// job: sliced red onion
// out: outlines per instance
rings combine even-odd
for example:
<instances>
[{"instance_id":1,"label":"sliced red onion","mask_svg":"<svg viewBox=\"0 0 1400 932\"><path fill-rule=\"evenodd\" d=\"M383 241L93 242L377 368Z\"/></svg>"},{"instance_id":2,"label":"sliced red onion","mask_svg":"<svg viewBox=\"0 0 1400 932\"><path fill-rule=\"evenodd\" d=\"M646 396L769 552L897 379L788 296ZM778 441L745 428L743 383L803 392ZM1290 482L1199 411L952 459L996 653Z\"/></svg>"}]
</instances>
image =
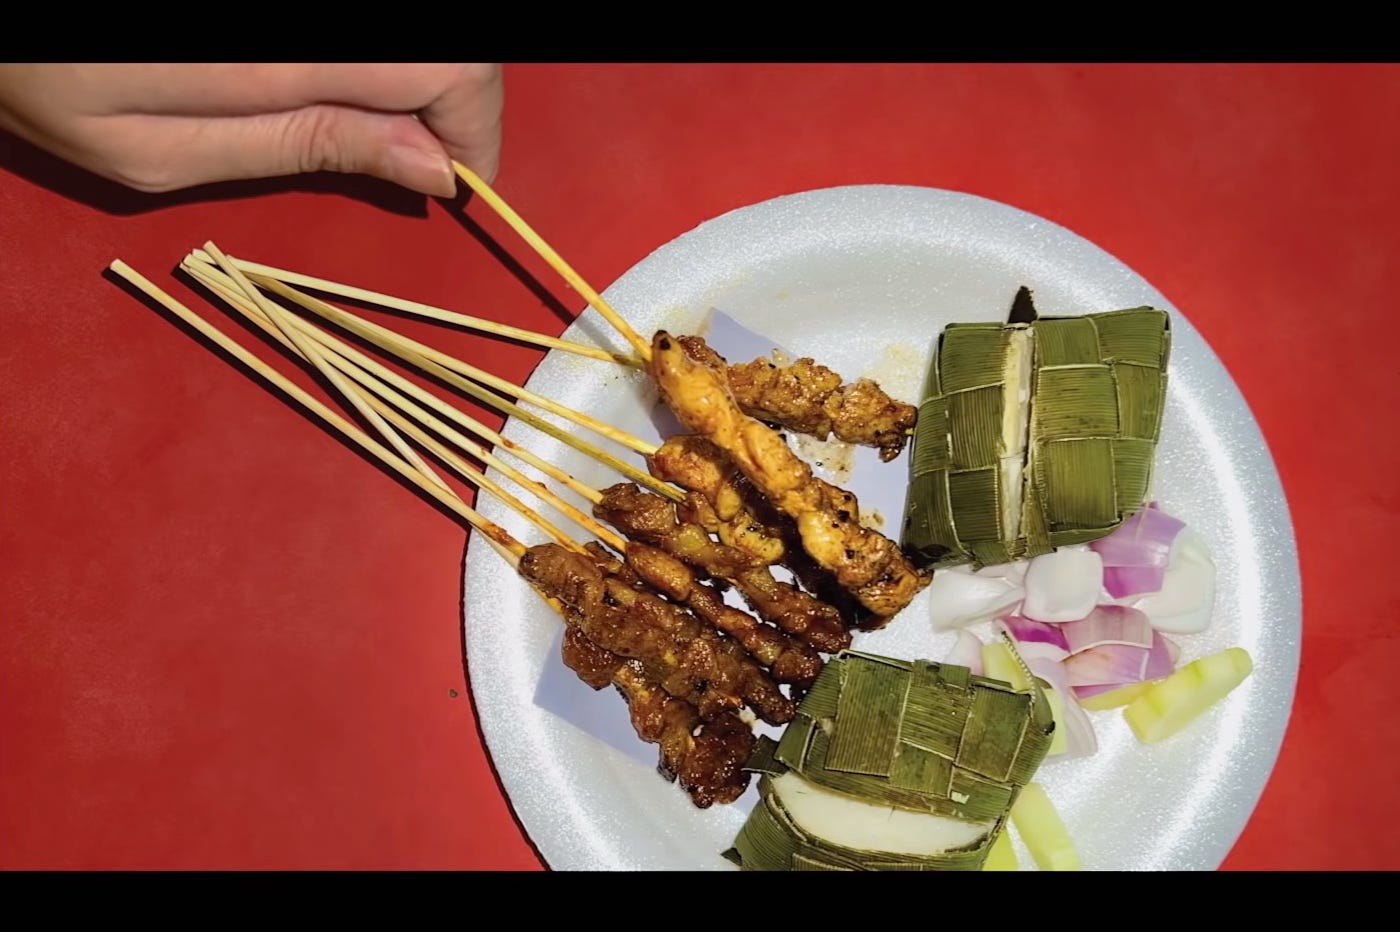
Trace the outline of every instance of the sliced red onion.
<instances>
[{"instance_id":1,"label":"sliced red onion","mask_svg":"<svg viewBox=\"0 0 1400 932\"><path fill-rule=\"evenodd\" d=\"M1004 628L1013 639L1019 643L1030 642L1037 642L1055 646L1062 650L1062 657L1070 652L1069 644L1061 625L1037 621L1015 615L1008 615L997 620L997 625Z\"/></svg>"},{"instance_id":2,"label":"sliced red onion","mask_svg":"<svg viewBox=\"0 0 1400 932\"><path fill-rule=\"evenodd\" d=\"M1053 644L1045 642L1027 641L1029 642L1014 642L1015 649L1028 662L1031 658L1042 659L1052 662L1060 662L1069 656L1065 649Z\"/></svg>"},{"instance_id":3,"label":"sliced red onion","mask_svg":"<svg viewBox=\"0 0 1400 932\"><path fill-rule=\"evenodd\" d=\"M1098 747L1096 736L1091 722L1085 710L1080 706L1069 685L1063 664L1043 658L1026 658L1027 666L1034 675L1044 680L1060 696L1062 713L1060 724L1065 728L1067 745L1064 757L1071 758L1087 756L1096 752Z\"/></svg>"},{"instance_id":4,"label":"sliced red onion","mask_svg":"<svg viewBox=\"0 0 1400 932\"><path fill-rule=\"evenodd\" d=\"M1029 563L1025 579L1025 598L1021 610L1023 616L1038 621L1056 623L1072 621L1086 617L1098 602L1102 586L1103 564L1099 555L1091 550L1071 550L1063 549L1035 557Z\"/></svg>"},{"instance_id":5,"label":"sliced red onion","mask_svg":"<svg viewBox=\"0 0 1400 932\"><path fill-rule=\"evenodd\" d=\"M1063 661L1069 686L1120 685L1141 682L1150 649L1141 646L1118 644L1106 644L1073 654Z\"/></svg>"},{"instance_id":6,"label":"sliced red onion","mask_svg":"<svg viewBox=\"0 0 1400 932\"><path fill-rule=\"evenodd\" d=\"M1016 609L1023 599L1023 590L1000 577L979 576L966 567L953 567L935 572L927 588L930 594L930 615L935 630L965 627L990 620Z\"/></svg>"},{"instance_id":7,"label":"sliced red onion","mask_svg":"<svg viewBox=\"0 0 1400 932\"><path fill-rule=\"evenodd\" d=\"M1184 526L1181 521L1166 514L1154 506L1139 509L1110 534L1090 543L1090 548L1101 556L1105 568L1115 568L1116 572L1104 575L1104 587L1113 598L1121 598L1128 595L1156 591L1161 588L1162 579L1158 574L1143 572L1126 572L1127 568L1138 568L1164 570L1170 562L1172 543Z\"/></svg>"},{"instance_id":8,"label":"sliced red onion","mask_svg":"<svg viewBox=\"0 0 1400 932\"><path fill-rule=\"evenodd\" d=\"M1174 645L1160 634L1149 629L1151 646L1119 643L1105 643L1071 655L1063 661L1069 685L1073 687L1106 687L1102 691L1124 685L1160 679L1172 673L1175 668ZM1086 698L1094 693L1077 694Z\"/></svg>"},{"instance_id":9,"label":"sliced red onion","mask_svg":"<svg viewBox=\"0 0 1400 932\"><path fill-rule=\"evenodd\" d=\"M1179 661L1181 653L1181 648L1172 640L1164 636L1158 635L1164 644L1173 666Z\"/></svg>"},{"instance_id":10,"label":"sliced red onion","mask_svg":"<svg viewBox=\"0 0 1400 932\"><path fill-rule=\"evenodd\" d=\"M1166 571L1163 567L1135 566L1106 566L1104 570L1103 583L1105 591L1114 599L1156 592L1162 588Z\"/></svg>"},{"instance_id":11,"label":"sliced red onion","mask_svg":"<svg viewBox=\"0 0 1400 932\"><path fill-rule=\"evenodd\" d=\"M1093 685L1079 685L1070 687L1077 699L1088 699L1100 694L1113 691L1122 688L1125 684L1097 684Z\"/></svg>"},{"instance_id":12,"label":"sliced red onion","mask_svg":"<svg viewBox=\"0 0 1400 932\"><path fill-rule=\"evenodd\" d=\"M1128 603L1146 613L1159 630L1181 634L1199 633L1211 622L1216 581L1216 568L1209 552L1199 535L1188 529L1178 536L1172 547L1171 560L1158 591L1148 593Z\"/></svg>"},{"instance_id":13,"label":"sliced red onion","mask_svg":"<svg viewBox=\"0 0 1400 932\"><path fill-rule=\"evenodd\" d=\"M1161 630L1179 634L1194 634L1205 630L1210 625L1213 615L1213 607L1209 602L1193 611L1174 615L1162 615L1157 613L1151 603L1144 605L1138 604L1152 619L1154 626Z\"/></svg>"},{"instance_id":14,"label":"sliced red onion","mask_svg":"<svg viewBox=\"0 0 1400 932\"><path fill-rule=\"evenodd\" d=\"M1142 679L1146 681L1153 681L1167 676L1173 672L1175 667L1175 659L1172 653L1172 645L1159 633L1154 632L1153 644L1146 658Z\"/></svg>"},{"instance_id":15,"label":"sliced red onion","mask_svg":"<svg viewBox=\"0 0 1400 932\"><path fill-rule=\"evenodd\" d=\"M957 630L957 639L945 658L944 662L950 665L967 667L973 675L982 675L984 671L982 655L983 642L975 635L966 630Z\"/></svg>"},{"instance_id":16,"label":"sliced red onion","mask_svg":"<svg viewBox=\"0 0 1400 932\"><path fill-rule=\"evenodd\" d=\"M1102 645L1110 644L1129 645L1147 649L1153 645L1153 628L1147 615L1137 609L1120 605L1099 605L1086 618L1056 626L1063 631L1067 652L1074 654Z\"/></svg>"}]
</instances>

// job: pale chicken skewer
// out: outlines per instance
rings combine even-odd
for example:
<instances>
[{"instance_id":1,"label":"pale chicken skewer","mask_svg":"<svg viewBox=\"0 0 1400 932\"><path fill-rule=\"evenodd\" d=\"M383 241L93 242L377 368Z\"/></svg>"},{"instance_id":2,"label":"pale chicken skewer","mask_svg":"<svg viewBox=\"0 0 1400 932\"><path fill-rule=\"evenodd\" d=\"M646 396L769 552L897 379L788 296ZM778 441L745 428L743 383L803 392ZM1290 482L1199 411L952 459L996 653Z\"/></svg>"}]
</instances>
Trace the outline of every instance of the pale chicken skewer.
<instances>
[{"instance_id":1,"label":"pale chicken skewer","mask_svg":"<svg viewBox=\"0 0 1400 932\"><path fill-rule=\"evenodd\" d=\"M739 409L758 420L822 439L834 436L837 440L877 448L883 461L895 459L912 435L917 418L917 407L891 398L875 381L865 378L846 384L838 373L806 356L784 366L763 358L731 365L699 336L683 335L676 339L692 358L724 374Z\"/></svg>"},{"instance_id":2,"label":"pale chicken skewer","mask_svg":"<svg viewBox=\"0 0 1400 932\"><path fill-rule=\"evenodd\" d=\"M918 410L887 396L874 381L865 378L844 386L837 374L805 357L789 368L760 360L730 368L697 337L690 337L690 346L699 361L711 364L718 360L717 370L724 371L742 408L755 417L791 426L795 430L824 437L831 432L841 439L879 447L882 459L893 460L911 434ZM536 252L600 313L635 350L644 362L651 362L653 348L611 306L482 179L464 165L454 162L455 173L514 229Z\"/></svg>"}]
</instances>

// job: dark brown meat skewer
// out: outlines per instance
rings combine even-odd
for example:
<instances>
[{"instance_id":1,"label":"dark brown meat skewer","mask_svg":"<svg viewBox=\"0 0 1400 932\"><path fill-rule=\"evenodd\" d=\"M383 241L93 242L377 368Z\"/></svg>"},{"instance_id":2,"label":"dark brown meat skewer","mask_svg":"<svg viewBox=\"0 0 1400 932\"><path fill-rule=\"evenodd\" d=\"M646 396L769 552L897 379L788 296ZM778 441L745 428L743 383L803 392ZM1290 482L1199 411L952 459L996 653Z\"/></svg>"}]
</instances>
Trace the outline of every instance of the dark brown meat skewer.
<instances>
[{"instance_id":1,"label":"dark brown meat skewer","mask_svg":"<svg viewBox=\"0 0 1400 932\"><path fill-rule=\"evenodd\" d=\"M752 729L733 713L725 713L706 723L691 704L667 694L647 673L643 665L597 646L579 628L571 627L565 631L562 653L564 662L588 685L596 690L612 684L626 700L633 728L640 739L659 746L658 770L666 779L677 781L699 809L732 802L746 791L751 778L741 767L750 756L756 739Z\"/></svg>"},{"instance_id":2,"label":"dark brown meat skewer","mask_svg":"<svg viewBox=\"0 0 1400 932\"><path fill-rule=\"evenodd\" d=\"M726 603L716 590L700 581L692 568L677 558L658 548L632 542L627 549L627 564L651 586L669 598L689 605L696 614L740 643L759 663L768 668L775 681L807 688L814 682L824 663L816 649Z\"/></svg>"},{"instance_id":3,"label":"dark brown meat skewer","mask_svg":"<svg viewBox=\"0 0 1400 932\"><path fill-rule=\"evenodd\" d=\"M779 683L787 683L804 689L814 682L823 665L821 656L814 648L725 603L720 592L700 579L690 566L663 550L633 539L627 543L624 563L596 541L583 545L601 571L636 587L649 586L672 600L685 603L702 619L738 642Z\"/></svg>"},{"instance_id":4,"label":"dark brown meat skewer","mask_svg":"<svg viewBox=\"0 0 1400 932\"><path fill-rule=\"evenodd\" d=\"M734 640L724 637L682 608L643 587L638 588L614 574L606 573L590 556L571 551L556 544L542 544L528 549L519 562L520 575L564 605L567 623L581 628L594 644L628 658L639 660L669 694L692 703L707 721L724 712L736 712L746 703L766 722L783 725L795 715L795 704Z\"/></svg>"},{"instance_id":5,"label":"dark brown meat skewer","mask_svg":"<svg viewBox=\"0 0 1400 932\"><path fill-rule=\"evenodd\" d=\"M767 566L746 558L741 552L711 540L700 526L680 521L675 505L630 483L620 483L603 490L603 498L594 508L595 515L625 533L629 538L658 548L712 576L732 583L762 618L822 651L832 652L849 647L852 638L839 611L805 592L777 580Z\"/></svg>"},{"instance_id":6,"label":"dark brown meat skewer","mask_svg":"<svg viewBox=\"0 0 1400 932\"><path fill-rule=\"evenodd\" d=\"M751 571L739 582L751 607L762 617L789 630L781 614L795 612L800 619L807 613L834 613L848 626L864 626L871 614L849 591L843 589L833 574L816 563L804 549L794 520L774 507L737 468L729 455L707 438L693 433L669 437L647 461L652 475L689 491L677 508L680 522L699 524L726 543L769 565L782 565L791 572L814 598L766 573ZM848 644L821 647L825 650L836 650Z\"/></svg>"}]
</instances>

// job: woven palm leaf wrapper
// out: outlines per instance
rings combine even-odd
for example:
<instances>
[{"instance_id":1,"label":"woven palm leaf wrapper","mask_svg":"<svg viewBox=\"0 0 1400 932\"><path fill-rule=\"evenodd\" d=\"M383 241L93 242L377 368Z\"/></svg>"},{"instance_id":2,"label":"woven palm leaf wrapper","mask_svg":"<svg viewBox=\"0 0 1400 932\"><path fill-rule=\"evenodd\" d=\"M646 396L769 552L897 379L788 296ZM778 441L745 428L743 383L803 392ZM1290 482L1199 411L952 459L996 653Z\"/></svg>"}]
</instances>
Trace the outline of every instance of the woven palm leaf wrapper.
<instances>
[{"instance_id":1,"label":"woven palm leaf wrapper","mask_svg":"<svg viewBox=\"0 0 1400 932\"><path fill-rule=\"evenodd\" d=\"M847 650L833 656L777 743L764 737L747 766L760 774L760 799L725 856L747 870L980 870L1018 795L1048 753L1054 727L1052 712L1039 686L1019 692L1005 682L972 675L966 667L922 661L905 661ZM857 847L832 842L833 832L802 824L783 799L777 783L796 776L809 785L870 806L871 825L859 826L867 836L890 818L890 809L965 823L967 841L958 847L917 854L873 845Z\"/></svg>"},{"instance_id":2,"label":"woven palm leaf wrapper","mask_svg":"<svg viewBox=\"0 0 1400 932\"><path fill-rule=\"evenodd\" d=\"M1156 308L1142 307L1071 317L1046 317L1014 323L963 323L948 325L941 334L928 373L911 452L910 482L901 544L923 566L993 565L1049 553L1057 547L1088 542L1109 534L1147 501L1165 400L1170 341L1168 314Z\"/></svg>"}]
</instances>

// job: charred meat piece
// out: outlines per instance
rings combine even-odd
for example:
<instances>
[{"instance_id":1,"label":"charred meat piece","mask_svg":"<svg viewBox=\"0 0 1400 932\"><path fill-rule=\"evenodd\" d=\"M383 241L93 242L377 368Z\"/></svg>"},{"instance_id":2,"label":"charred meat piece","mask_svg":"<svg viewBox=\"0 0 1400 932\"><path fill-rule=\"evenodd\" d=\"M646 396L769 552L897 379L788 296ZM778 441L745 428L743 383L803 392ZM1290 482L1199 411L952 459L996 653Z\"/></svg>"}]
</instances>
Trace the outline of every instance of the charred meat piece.
<instances>
[{"instance_id":1,"label":"charred meat piece","mask_svg":"<svg viewBox=\"0 0 1400 932\"><path fill-rule=\"evenodd\" d=\"M658 744L661 750L658 770L665 776L678 782L699 809L732 802L746 790L750 777L742 767L751 753L756 740L752 729L733 713L725 713L708 722L703 722L691 705L667 694L647 677L641 665L634 661L623 664L614 682L627 701L634 730L642 740Z\"/></svg>"},{"instance_id":2,"label":"charred meat piece","mask_svg":"<svg viewBox=\"0 0 1400 932\"><path fill-rule=\"evenodd\" d=\"M740 573L733 581L742 596L760 617L771 622L784 631L805 641L821 651L832 653L851 647L852 637L842 613L833 606L791 584L778 580L768 568L760 567Z\"/></svg>"},{"instance_id":3,"label":"charred meat piece","mask_svg":"<svg viewBox=\"0 0 1400 932\"><path fill-rule=\"evenodd\" d=\"M860 379L848 386L837 373L806 356L785 367L764 359L731 366L698 336L687 336L676 338L691 358L724 374L736 401L743 412L764 422L823 439L833 434L838 440L879 448L881 459L888 462L899 454L915 426L918 408L892 399L871 379Z\"/></svg>"},{"instance_id":4,"label":"charred meat piece","mask_svg":"<svg viewBox=\"0 0 1400 932\"><path fill-rule=\"evenodd\" d=\"M619 483L602 491L602 499L593 509L594 516L620 530L628 537L661 547L691 564L703 567L713 576L729 577L763 562L746 552L713 540L705 528L697 524L679 522L675 504L659 496L647 493L633 483Z\"/></svg>"},{"instance_id":5,"label":"charred meat piece","mask_svg":"<svg viewBox=\"0 0 1400 932\"><path fill-rule=\"evenodd\" d=\"M780 510L794 519L804 550L875 616L886 620L907 605L929 580L911 564L893 540L861 526L855 496L813 476L810 466L794 453L776 431L739 410L723 372L693 359L668 332L656 332L649 369L668 405L687 429L706 436L728 453L742 473Z\"/></svg>"},{"instance_id":6,"label":"charred meat piece","mask_svg":"<svg viewBox=\"0 0 1400 932\"><path fill-rule=\"evenodd\" d=\"M738 697L769 724L785 724L795 716L796 703L784 694L770 675L751 658L737 641L723 636L679 605L669 602L647 589L630 587L615 579L606 582L608 598L653 629L669 631L681 661L678 673L684 682L713 689L717 683L721 690Z\"/></svg>"},{"instance_id":7,"label":"charred meat piece","mask_svg":"<svg viewBox=\"0 0 1400 932\"><path fill-rule=\"evenodd\" d=\"M724 452L707 439L696 435L677 435L667 439L648 460L649 471L657 478L671 482L690 492L682 508L684 521L699 524L717 535L721 542L750 554L766 565L776 565L783 561L785 546L782 536L773 532L764 516L761 497Z\"/></svg>"},{"instance_id":8,"label":"charred meat piece","mask_svg":"<svg viewBox=\"0 0 1400 932\"><path fill-rule=\"evenodd\" d=\"M603 490L602 499L594 510L596 516L606 521L633 540L656 547L715 578L733 583L761 618L818 649L830 652L849 647L852 638L839 611L793 586L778 581L767 566L745 561L741 552L711 540L700 526L681 522L674 504L631 483L620 483Z\"/></svg>"},{"instance_id":9,"label":"charred meat piece","mask_svg":"<svg viewBox=\"0 0 1400 932\"><path fill-rule=\"evenodd\" d=\"M751 754L755 739L754 732L732 713L721 714L712 722L704 722L691 704L667 694L647 673L644 665L596 646L576 627L566 629L563 645L563 661L596 691L612 683L627 702L631 723L639 739L659 746L658 771L669 780L677 781L699 809L736 800L748 786L749 776L741 767Z\"/></svg>"},{"instance_id":10,"label":"charred meat piece","mask_svg":"<svg viewBox=\"0 0 1400 932\"><path fill-rule=\"evenodd\" d=\"M744 767L752 755L756 741L754 730L735 714L729 713L702 724L677 773L677 779L698 807L705 808L712 803L726 804L735 801L747 788L750 777Z\"/></svg>"},{"instance_id":11,"label":"charred meat piece","mask_svg":"<svg viewBox=\"0 0 1400 932\"><path fill-rule=\"evenodd\" d=\"M847 626L863 627L874 616L804 551L793 519L777 510L739 471L728 454L709 440L693 433L669 437L649 460L652 475L688 490L685 500L676 506L680 521L699 524L726 543L774 565L781 564L793 573L807 591L779 581L766 571L749 570L735 579L750 605L765 619L792 633L807 632L813 617L841 618ZM817 626L808 642L827 652L848 648L851 639L833 624Z\"/></svg>"},{"instance_id":12,"label":"charred meat piece","mask_svg":"<svg viewBox=\"0 0 1400 932\"><path fill-rule=\"evenodd\" d=\"M599 690L612 683L619 669L627 662L626 658L596 645L578 627L568 627L564 634L561 649L562 661L586 684L594 690Z\"/></svg>"},{"instance_id":13,"label":"charred meat piece","mask_svg":"<svg viewBox=\"0 0 1400 932\"><path fill-rule=\"evenodd\" d=\"M677 645L673 635L641 618L632 618L609 593L609 582L625 585L606 576L589 557L550 543L529 548L519 561L519 573L545 595L561 602L567 624L582 631L591 643L629 659L638 659L663 685L670 694L692 703L706 719L742 707L743 699L734 691L724 689L719 677L709 675L712 658L698 652L687 652L684 645Z\"/></svg>"},{"instance_id":14,"label":"charred meat piece","mask_svg":"<svg viewBox=\"0 0 1400 932\"><path fill-rule=\"evenodd\" d=\"M700 617L741 644L750 655L769 671L775 681L807 688L814 682L823 665L821 657L814 648L726 603L718 591L699 580L691 567L662 550L634 542L627 547L627 562L643 580L667 597L686 604Z\"/></svg>"},{"instance_id":15,"label":"charred meat piece","mask_svg":"<svg viewBox=\"0 0 1400 932\"><path fill-rule=\"evenodd\" d=\"M766 723L782 724L792 719L796 706L734 640L723 637L683 608L601 569L588 554L580 554L551 543L529 548L520 560L519 572L546 596L555 598L564 606L566 623L579 628L596 646L642 663L646 671L671 695L691 703L707 721L748 704Z\"/></svg>"}]
</instances>

